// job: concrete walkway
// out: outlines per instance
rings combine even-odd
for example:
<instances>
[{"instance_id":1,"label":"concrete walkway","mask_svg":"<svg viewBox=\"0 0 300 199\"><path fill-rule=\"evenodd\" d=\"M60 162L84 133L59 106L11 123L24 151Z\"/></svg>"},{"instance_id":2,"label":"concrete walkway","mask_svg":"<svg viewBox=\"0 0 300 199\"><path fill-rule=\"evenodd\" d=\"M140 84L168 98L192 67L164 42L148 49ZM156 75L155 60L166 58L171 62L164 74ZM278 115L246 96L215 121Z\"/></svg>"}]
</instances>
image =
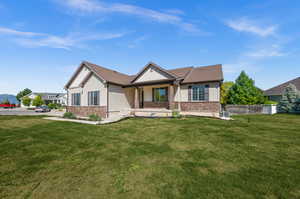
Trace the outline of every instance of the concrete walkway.
<instances>
[{"instance_id":1,"label":"concrete walkway","mask_svg":"<svg viewBox=\"0 0 300 199\"><path fill-rule=\"evenodd\" d=\"M99 124L99 121L91 121L85 120L71 119L56 117L46 117L42 119L57 121L62 121L73 122L77 123L90 124L95 125Z\"/></svg>"},{"instance_id":2,"label":"concrete walkway","mask_svg":"<svg viewBox=\"0 0 300 199\"><path fill-rule=\"evenodd\" d=\"M128 117L122 116L114 116L116 117L105 118L104 120L100 121L94 121L84 120L74 119L70 119L59 117L46 117L42 119L44 119L56 121L65 121L79 123L95 125L108 124L120 121L121 120L126 118Z\"/></svg>"}]
</instances>

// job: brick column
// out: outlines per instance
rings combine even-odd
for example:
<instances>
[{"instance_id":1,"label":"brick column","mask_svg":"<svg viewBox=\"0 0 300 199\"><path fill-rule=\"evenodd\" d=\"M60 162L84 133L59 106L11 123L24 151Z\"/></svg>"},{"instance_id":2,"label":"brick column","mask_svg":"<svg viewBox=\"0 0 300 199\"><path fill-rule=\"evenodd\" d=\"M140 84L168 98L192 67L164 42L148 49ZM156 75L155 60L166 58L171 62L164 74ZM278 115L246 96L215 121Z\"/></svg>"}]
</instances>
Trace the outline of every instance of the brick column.
<instances>
[{"instance_id":1,"label":"brick column","mask_svg":"<svg viewBox=\"0 0 300 199\"><path fill-rule=\"evenodd\" d=\"M134 101L134 108L139 108L139 95L138 88L135 88Z\"/></svg>"}]
</instances>

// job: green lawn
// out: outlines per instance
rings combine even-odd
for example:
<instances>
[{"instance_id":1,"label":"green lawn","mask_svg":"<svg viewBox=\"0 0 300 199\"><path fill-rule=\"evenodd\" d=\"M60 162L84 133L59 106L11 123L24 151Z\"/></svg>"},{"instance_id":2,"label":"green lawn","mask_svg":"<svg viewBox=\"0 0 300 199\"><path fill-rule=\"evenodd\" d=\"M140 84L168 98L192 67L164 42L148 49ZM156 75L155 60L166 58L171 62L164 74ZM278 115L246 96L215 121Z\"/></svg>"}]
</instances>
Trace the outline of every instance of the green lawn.
<instances>
[{"instance_id":1,"label":"green lawn","mask_svg":"<svg viewBox=\"0 0 300 199\"><path fill-rule=\"evenodd\" d=\"M232 199L241 198L285 198L289 199L300 198L300 115L277 115L273 116L254 115L252 116L236 116L234 121L223 121L214 119L202 118L167 119L130 119L110 125L98 126L44 120L39 117L32 117L0 116L0 198L40 198L44 199L53 198L118 198L122 199L147 198L228 198Z\"/></svg>"}]
</instances>

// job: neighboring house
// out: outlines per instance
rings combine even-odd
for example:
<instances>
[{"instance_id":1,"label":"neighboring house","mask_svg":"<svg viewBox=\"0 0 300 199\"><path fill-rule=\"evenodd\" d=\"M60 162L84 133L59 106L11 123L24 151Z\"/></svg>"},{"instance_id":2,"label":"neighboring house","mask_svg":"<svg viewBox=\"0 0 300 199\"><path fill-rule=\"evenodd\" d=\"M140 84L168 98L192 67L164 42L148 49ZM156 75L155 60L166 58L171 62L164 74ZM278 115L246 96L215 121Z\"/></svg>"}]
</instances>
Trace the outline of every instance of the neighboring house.
<instances>
[{"instance_id":1,"label":"neighboring house","mask_svg":"<svg viewBox=\"0 0 300 199\"><path fill-rule=\"evenodd\" d=\"M26 96L33 100L36 96L41 96L44 101L46 105L50 103L60 104L63 105L67 105L67 94L65 93L43 93L33 92L27 95ZM22 99L21 101L21 106L24 107L26 107L23 104Z\"/></svg>"},{"instance_id":2,"label":"neighboring house","mask_svg":"<svg viewBox=\"0 0 300 199\"><path fill-rule=\"evenodd\" d=\"M220 103L220 88L223 78L222 65L216 65L201 67L186 67L167 70L159 66L152 62L148 63L140 72L135 75L128 75L87 62L82 62L78 69L65 86L68 96L68 102L67 111L68 111L80 116L87 116L91 114L97 114L103 117L109 117L129 109L137 110L144 109L163 109L178 110L182 112L188 112L207 113L212 115L219 114L221 108Z\"/></svg>"},{"instance_id":3,"label":"neighboring house","mask_svg":"<svg viewBox=\"0 0 300 199\"><path fill-rule=\"evenodd\" d=\"M290 84L292 84L296 86L297 90L299 90L300 92L300 77L297 78L292 80L279 85L269 89L265 91L264 90L264 95L268 97L268 99L273 101L280 102L281 100L284 89Z\"/></svg>"}]
</instances>

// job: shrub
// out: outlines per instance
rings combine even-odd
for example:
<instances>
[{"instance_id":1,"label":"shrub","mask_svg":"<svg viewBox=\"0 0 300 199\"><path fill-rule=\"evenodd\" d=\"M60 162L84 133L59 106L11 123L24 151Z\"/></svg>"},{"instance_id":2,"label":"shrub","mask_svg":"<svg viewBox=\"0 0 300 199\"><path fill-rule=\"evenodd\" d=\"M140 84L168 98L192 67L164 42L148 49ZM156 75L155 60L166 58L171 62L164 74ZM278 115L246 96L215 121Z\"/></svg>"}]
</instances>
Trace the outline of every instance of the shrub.
<instances>
[{"instance_id":1,"label":"shrub","mask_svg":"<svg viewBox=\"0 0 300 199\"><path fill-rule=\"evenodd\" d=\"M71 112L66 112L65 114L64 112L63 118L74 119L76 119L76 116Z\"/></svg>"},{"instance_id":2,"label":"shrub","mask_svg":"<svg viewBox=\"0 0 300 199\"><path fill-rule=\"evenodd\" d=\"M57 107L57 105L53 103L49 103L48 106L50 109L56 109Z\"/></svg>"},{"instance_id":3,"label":"shrub","mask_svg":"<svg viewBox=\"0 0 300 199\"><path fill-rule=\"evenodd\" d=\"M101 121L101 117L96 114L92 114L90 115L89 116L89 120L92 121Z\"/></svg>"},{"instance_id":4,"label":"shrub","mask_svg":"<svg viewBox=\"0 0 300 199\"><path fill-rule=\"evenodd\" d=\"M176 110L173 110L172 113L172 117L177 118L181 117L180 112Z\"/></svg>"},{"instance_id":5,"label":"shrub","mask_svg":"<svg viewBox=\"0 0 300 199\"><path fill-rule=\"evenodd\" d=\"M268 100L267 101L266 100L264 104L269 105L277 105L278 103L279 102Z\"/></svg>"}]
</instances>

